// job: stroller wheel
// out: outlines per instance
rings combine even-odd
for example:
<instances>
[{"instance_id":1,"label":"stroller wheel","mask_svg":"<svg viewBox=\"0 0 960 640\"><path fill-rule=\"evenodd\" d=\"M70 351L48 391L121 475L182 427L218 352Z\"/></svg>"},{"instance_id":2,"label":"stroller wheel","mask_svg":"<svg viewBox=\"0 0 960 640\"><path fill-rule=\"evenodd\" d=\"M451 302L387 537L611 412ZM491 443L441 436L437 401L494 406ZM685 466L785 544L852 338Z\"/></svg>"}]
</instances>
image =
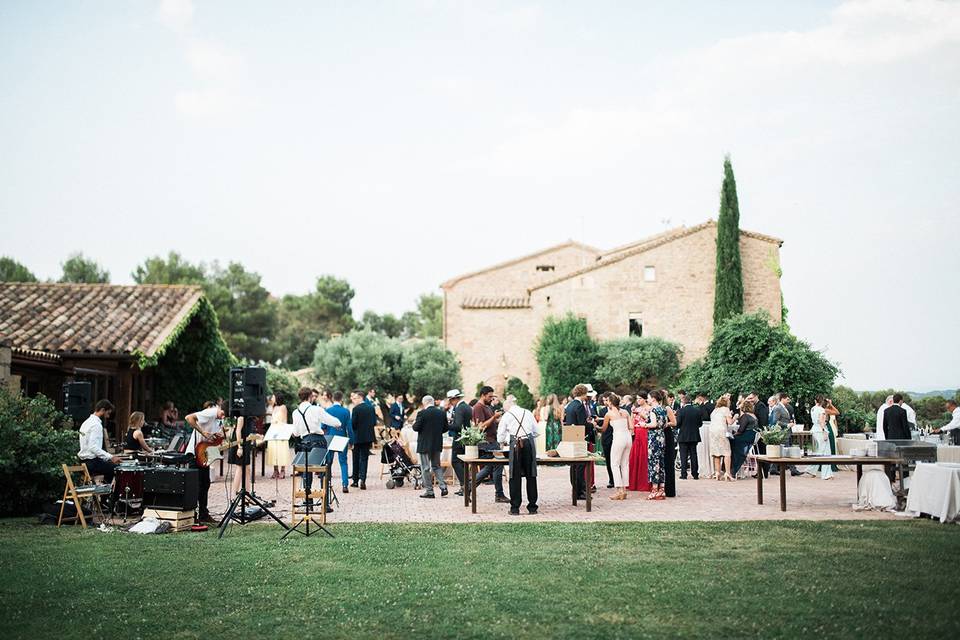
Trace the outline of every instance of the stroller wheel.
<instances>
[{"instance_id":1,"label":"stroller wheel","mask_svg":"<svg viewBox=\"0 0 960 640\"><path fill-rule=\"evenodd\" d=\"M402 487L404 483L404 479L400 478L396 480L395 485L398 487Z\"/></svg>"},{"instance_id":2,"label":"stroller wheel","mask_svg":"<svg viewBox=\"0 0 960 640\"><path fill-rule=\"evenodd\" d=\"M385 484L387 489L392 489L396 486L397 486L393 479L389 479Z\"/></svg>"}]
</instances>

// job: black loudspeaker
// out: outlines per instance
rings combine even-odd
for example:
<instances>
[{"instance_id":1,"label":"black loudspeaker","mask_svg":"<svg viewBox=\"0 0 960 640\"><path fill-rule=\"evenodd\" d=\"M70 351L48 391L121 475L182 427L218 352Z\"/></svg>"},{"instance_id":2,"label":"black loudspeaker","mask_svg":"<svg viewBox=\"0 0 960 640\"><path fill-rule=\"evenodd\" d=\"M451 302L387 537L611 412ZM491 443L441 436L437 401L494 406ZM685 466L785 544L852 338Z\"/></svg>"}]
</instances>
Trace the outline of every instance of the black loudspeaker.
<instances>
[{"instance_id":1,"label":"black loudspeaker","mask_svg":"<svg viewBox=\"0 0 960 640\"><path fill-rule=\"evenodd\" d=\"M199 486L199 469L192 469L157 468L144 471L144 486L143 503L145 507L149 508L175 510L194 510L197 506Z\"/></svg>"},{"instance_id":2,"label":"black loudspeaker","mask_svg":"<svg viewBox=\"0 0 960 640\"><path fill-rule=\"evenodd\" d=\"M229 416L234 417L250 417L261 416L266 413L266 369L262 367L238 367L230 369L230 381Z\"/></svg>"},{"instance_id":3,"label":"black loudspeaker","mask_svg":"<svg viewBox=\"0 0 960 640\"><path fill-rule=\"evenodd\" d=\"M63 400L63 412L73 418L75 427L79 427L83 421L87 419L93 411L92 398L92 384L89 382L67 382L62 386Z\"/></svg>"}]
</instances>

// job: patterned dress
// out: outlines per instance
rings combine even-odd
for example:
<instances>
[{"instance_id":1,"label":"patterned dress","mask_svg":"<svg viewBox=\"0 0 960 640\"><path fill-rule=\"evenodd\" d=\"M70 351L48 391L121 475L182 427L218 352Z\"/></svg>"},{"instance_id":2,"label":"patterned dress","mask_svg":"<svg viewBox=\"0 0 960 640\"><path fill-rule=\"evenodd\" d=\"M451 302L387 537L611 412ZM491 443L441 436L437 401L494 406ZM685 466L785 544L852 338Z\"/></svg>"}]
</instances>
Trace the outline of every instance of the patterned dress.
<instances>
[{"instance_id":1,"label":"patterned dress","mask_svg":"<svg viewBox=\"0 0 960 640\"><path fill-rule=\"evenodd\" d=\"M551 407L546 422L546 450L555 450L561 440L562 434L561 421L555 414Z\"/></svg>"},{"instance_id":2,"label":"patterned dress","mask_svg":"<svg viewBox=\"0 0 960 640\"><path fill-rule=\"evenodd\" d=\"M668 417L666 409L661 406L655 406L651 412L652 423L648 428L648 474L651 485L663 484L665 473L665 440L664 429L667 424Z\"/></svg>"}]
</instances>

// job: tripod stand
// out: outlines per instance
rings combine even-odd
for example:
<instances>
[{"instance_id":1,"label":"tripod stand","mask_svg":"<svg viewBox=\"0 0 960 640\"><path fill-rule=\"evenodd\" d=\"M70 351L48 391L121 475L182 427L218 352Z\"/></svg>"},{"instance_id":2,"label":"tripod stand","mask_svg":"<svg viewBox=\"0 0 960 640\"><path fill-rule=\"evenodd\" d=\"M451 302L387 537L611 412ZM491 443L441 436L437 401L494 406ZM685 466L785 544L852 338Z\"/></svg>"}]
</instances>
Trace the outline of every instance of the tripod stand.
<instances>
[{"instance_id":1,"label":"tripod stand","mask_svg":"<svg viewBox=\"0 0 960 640\"><path fill-rule=\"evenodd\" d=\"M264 513L272 518L285 529L289 527L273 513L269 509L266 504L253 494L247 490L247 456L243 455L241 459L241 489L237 494L223 518L219 524L219 530L218 539L222 538L232 519L242 525L250 521L247 515L247 506L250 502L262 509ZM238 446L243 446L246 439L238 436L242 433L244 417L239 417L236 428ZM248 445L254 447L252 440ZM239 506L239 514L237 512Z\"/></svg>"}]
</instances>

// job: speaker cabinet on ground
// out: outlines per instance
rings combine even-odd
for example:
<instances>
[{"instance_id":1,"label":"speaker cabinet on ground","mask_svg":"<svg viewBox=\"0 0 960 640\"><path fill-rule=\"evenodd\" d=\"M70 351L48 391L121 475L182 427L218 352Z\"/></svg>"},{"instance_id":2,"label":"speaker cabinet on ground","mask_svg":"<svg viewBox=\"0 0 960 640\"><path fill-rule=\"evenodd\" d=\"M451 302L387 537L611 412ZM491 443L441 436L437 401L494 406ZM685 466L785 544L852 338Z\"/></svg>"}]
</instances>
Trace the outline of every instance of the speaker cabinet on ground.
<instances>
[{"instance_id":1,"label":"speaker cabinet on ground","mask_svg":"<svg viewBox=\"0 0 960 640\"><path fill-rule=\"evenodd\" d=\"M166 468L151 469L144 472L144 495L143 502L145 507L149 508L175 510L193 510L197 506L199 487L199 469ZM202 472L209 473L205 468Z\"/></svg>"}]
</instances>

